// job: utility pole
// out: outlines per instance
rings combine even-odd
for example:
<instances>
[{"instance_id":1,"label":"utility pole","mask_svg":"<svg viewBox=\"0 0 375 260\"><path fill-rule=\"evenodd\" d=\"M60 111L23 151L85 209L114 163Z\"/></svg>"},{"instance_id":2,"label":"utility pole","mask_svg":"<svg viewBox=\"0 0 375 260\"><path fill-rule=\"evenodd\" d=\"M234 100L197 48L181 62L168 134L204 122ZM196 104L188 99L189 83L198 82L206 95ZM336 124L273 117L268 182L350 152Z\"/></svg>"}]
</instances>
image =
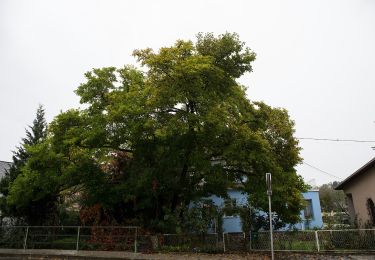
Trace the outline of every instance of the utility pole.
<instances>
[{"instance_id":1,"label":"utility pole","mask_svg":"<svg viewBox=\"0 0 375 260\"><path fill-rule=\"evenodd\" d=\"M272 186L271 173L266 173L266 179L267 191L269 206L269 219L270 237L271 255L271 259L274 260L274 256L273 241L273 234L272 229L273 231L272 222L272 217L271 202L272 190Z\"/></svg>"}]
</instances>

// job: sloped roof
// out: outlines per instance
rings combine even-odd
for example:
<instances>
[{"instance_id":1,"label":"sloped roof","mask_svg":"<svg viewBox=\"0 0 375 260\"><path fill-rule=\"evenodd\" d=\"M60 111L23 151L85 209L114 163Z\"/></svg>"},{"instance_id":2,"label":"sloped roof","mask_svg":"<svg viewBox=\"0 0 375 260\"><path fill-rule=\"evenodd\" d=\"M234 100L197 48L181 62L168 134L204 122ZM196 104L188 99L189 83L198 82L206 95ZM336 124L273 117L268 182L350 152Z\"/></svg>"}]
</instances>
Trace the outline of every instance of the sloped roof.
<instances>
[{"instance_id":1,"label":"sloped roof","mask_svg":"<svg viewBox=\"0 0 375 260\"><path fill-rule=\"evenodd\" d=\"M0 178L2 178L5 174L6 170L8 170L10 168L11 164L11 162L1 161L0 162Z\"/></svg>"},{"instance_id":2,"label":"sloped roof","mask_svg":"<svg viewBox=\"0 0 375 260\"><path fill-rule=\"evenodd\" d=\"M342 190L344 186L351 182L354 178L362 174L375 165L375 156L374 158L360 168L344 180L334 189L338 190Z\"/></svg>"}]
</instances>

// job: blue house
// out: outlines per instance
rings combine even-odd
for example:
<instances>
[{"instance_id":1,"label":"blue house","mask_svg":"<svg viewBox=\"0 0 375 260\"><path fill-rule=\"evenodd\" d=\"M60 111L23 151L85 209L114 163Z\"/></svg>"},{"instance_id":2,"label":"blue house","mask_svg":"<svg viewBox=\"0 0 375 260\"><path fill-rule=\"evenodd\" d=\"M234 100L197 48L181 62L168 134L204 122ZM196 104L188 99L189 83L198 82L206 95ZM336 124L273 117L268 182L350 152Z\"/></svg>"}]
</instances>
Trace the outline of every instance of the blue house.
<instances>
[{"instance_id":1,"label":"blue house","mask_svg":"<svg viewBox=\"0 0 375 260\"><path fill-rule=\"evenodd\" d=\"M296 224L287 226L283 229L297 229L302 230L316 228L321 228L323 224L318 190L311 190L302 194L306 202L306 208L300 212L301 222ZM231 216L223 216L223 232L242 232L241 220L239 216L235 215ZM243 206L247 204L247 195L237 190L228 190L228 195L235 205L239 206ZM215 205L220 207L224 207L225 201L222 197L212 196L207 199L211 199Z\"/></svg>"}]
</instances>

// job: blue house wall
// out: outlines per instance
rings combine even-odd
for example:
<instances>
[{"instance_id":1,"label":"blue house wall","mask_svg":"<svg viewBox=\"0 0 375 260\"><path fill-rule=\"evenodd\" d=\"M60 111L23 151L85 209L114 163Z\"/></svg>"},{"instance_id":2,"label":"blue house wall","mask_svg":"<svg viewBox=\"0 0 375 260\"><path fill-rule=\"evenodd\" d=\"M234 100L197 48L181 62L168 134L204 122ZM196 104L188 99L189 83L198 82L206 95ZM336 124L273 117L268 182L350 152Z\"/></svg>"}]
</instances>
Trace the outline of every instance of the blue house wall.
<instances>
[{"instance_id":1,"label":"blue house wall","mask_svg":"<svg viewBox=\"0 0 375 260\"><path fill-rule=\"evenodd\" d=\"M241 220L239 216L224 216L223 219L223 232L242 232L242 229ZM231 199L235 199L236 201L236 205L239 206L243 206L247 204L247 195L237 190L228 190L228 195ZM224 207L224 199L220 197L214 196L212 196L207 199L211 199L215 205L220 207Z\"/></svg>"},{"instance_id":2,"label":"blue house wall","mask_svg":"<svg viewBox=\"0 0 375 260\"><path fill-rule=\"evenodd\" d=\"M312 217L307 219L304 214L304 210L302 210L300 214L301 220L301 222L295 225L294 226L298 229L305 230L303 229L322 228L323 226L323 222L322 218L320 200L319 195L319 191L317 190L312 190L302 194L305 200L311 200L312 202L312 208L313 212Z\"/></svg>"},{"instance_id":3,"label":"blue house wall","mask_svg":"<svg viewBox=\"0 0 375 260\"><path fill-rule=\"evenodd\" d=\"M304 210L300 211L301 222L296 224L287 226L283 229L297 229L302 230L316 228L321 228L323 225L320 202L319 197L319 191L312 190L301 194L305 200L311 200L312 210L312 217L308 219L305 218ZM242 232L241 220L239 216L236 215L232 216L223 216L223 232ZM247 204L247 194L237 190L228 190L228 194L229 198L236 201L236 206L242 206ZM220 207L224 207L224 199L220 197L214 196L207 198L212 200L214 204Z\"/></svg>"}]
</instances>

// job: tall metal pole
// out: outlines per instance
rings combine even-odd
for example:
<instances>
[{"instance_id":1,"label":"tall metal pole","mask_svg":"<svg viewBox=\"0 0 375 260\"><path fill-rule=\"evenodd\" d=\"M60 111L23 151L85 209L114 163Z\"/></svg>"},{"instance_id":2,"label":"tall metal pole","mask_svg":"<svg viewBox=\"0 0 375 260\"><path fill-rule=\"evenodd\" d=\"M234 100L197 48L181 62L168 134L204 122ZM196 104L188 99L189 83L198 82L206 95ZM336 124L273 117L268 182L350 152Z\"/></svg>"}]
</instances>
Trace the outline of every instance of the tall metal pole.
<instances>
[{"instance_id":1,"label":"tall metal pole","mask_svg":"<svg viewBox=\"0 0 375 260\"><path fill-rule=\"evenodd\" d=\"M135 231L134 246L134 251L136 254L138 250L137 249L137 237L138 233L137 235L138 231L138 229L136 226Z\"/></svg>"},{"instance_id":2,"label":"tall metal pole","mask_svg":"<svg viewBox=\"0 0 375 260\"><path fill-rule=\"evenodd\" d=\"M271 197L269 194L268 198L269 202L269 218L270 232L270 236L271 252L271 259L274 260L274 256L273 241L273 234L272 219L271 202Z\"/></svg>"},{"instance_id":3,"label":"tall metal pole","mask_svg":"<svg viewBox=\"0 0 375 260\"><path fill-rule=\"evenodd\" d=\"M272 229L273 231L272 222L272 217L271 202L272 190L272 186L271 173L266 173L266 177L267 191L269 206L269 219L270 237L271 255L271 259L274 260L274 256L273 241L273 234Z\"/></svg>"}]
</instances>

